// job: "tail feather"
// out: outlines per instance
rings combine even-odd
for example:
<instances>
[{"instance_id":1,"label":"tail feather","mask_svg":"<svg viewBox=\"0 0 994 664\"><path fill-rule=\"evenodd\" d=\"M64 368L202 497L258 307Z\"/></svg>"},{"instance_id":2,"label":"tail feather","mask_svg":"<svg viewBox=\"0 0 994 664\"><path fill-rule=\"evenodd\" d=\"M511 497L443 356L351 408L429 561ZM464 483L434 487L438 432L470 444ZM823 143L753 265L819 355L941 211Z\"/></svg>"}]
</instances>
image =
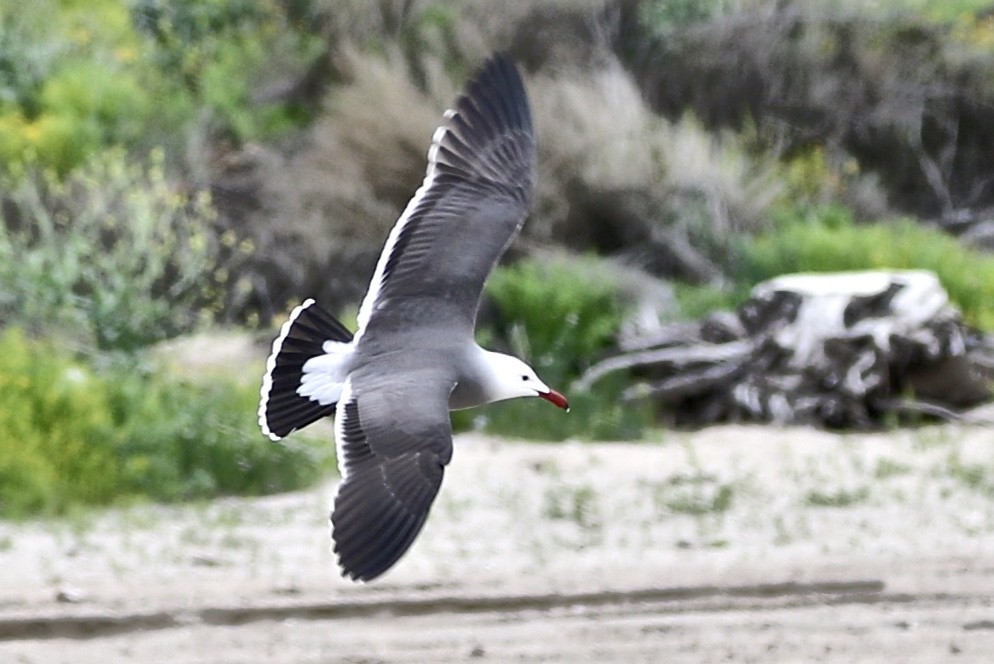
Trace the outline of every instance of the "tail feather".
<instances>
[{"instance_id":1,"label":"tail feather","mask_svg":"<svg viewBox=\"0 0 994 664\"><path fill-rule=\"evenodd\" d=\"M334 413L341 385L344 381L344 365L351 351L352 333L311 298L293 310L273 344L262 386L258 415L261 431L273 440L279 440L293 431Z\"/></svg>"}]
</instances>

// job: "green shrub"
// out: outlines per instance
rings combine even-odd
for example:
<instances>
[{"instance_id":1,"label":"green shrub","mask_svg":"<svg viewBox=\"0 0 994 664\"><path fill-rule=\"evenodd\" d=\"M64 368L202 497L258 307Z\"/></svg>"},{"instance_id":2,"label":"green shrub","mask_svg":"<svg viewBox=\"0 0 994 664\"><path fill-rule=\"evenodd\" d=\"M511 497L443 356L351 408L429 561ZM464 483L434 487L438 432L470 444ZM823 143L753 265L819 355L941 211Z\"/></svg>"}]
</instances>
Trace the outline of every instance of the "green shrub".
<instances>
[{"instance_id":1,"label":"green shrub","mask_svg":"<svg viewBox=\"0 0 994 664\"><path fill-rule=\"evenodd\" d=\"M674 294L677 302L680 318L687 320L698 320L717 310L731 310L743 303L748 297L748 288L743 285L735 285L730 288L721 288L710 285L689 284L681 282L673 282Z\"/></svg>"},{"instance_id":2,"label":"green shrub","mask_svg":"<svg viewBox=\"0 0 994 664\"><path fill-rule=\"evenodd\" d=\"M855 216L861 219L871 219L887 214L888 207L885 193L880 186L879 177L872 172L864 172L856 158L839 148L828 150L822 143L806 143L793 147L780 158L778 176L785 186L779 201L780 206L818 207L832 204L843 205L852 209ZM755 136L756 145L762 144L762 137Z\"/></svg>"},{"instance_id":3,"label":"green shrub","mask_svg":"<svg viewBox=\"0 0 994 664\"><path fill-rule=\"evenodd\" d=\"M618 398L624 387L621 379L600 381L591 393L569 391L570 385L612 343L621 323L623 311L616 285L608 272L592 258L569 263L560 261L541 263L529 261L496 270L486 290L498 313L490 333L499 345L528 361L549 386L567 393L572 410L569 414L559 412L539 400L519 400L497 404L458 415L456 422L463 426L473 422L491 432L531 439L555 440L570 437L593 439L629 439L638 437L647 421L644 413L620 403Z\"/></svg>"},{"instance_id":4,"label":"green shrub","mask_svg":"<svg viewBox=\"0 0 994 664\"><path fill-rule=\"evenodd\" d=\"M0 514L17 515L40 510L57 511L71 501L98 503L108 500L116 483L113 448L106 445L111 423L110 415L93 389L92 374L77 364L54 358L50 348L29 344L17 330L6 332L0 340L0 423Z\"/></svg>"},{"instance_id":5,"label":"green shrub","mask_svg":"<svg viewBox=\"0 0 994 664\"><path fill-rule=\"evenodd\" d=\"M115 451L121 460L122 485L131 492L161 500L178 500L209 497L222 494L259 495L294 489L309 485L327 468L333 446L323 443L320 449L301 439L274 444L260 434L255 416L258 399L257 385L239 386L223 380L203 384L171 379L153 372L131 371L125 366L112 371L113 382L107 385L106 400L112 414L118 442Z\"/></svg>"},{"instance_id":6,"label":"green shrub","mask_svg":"<svg viewBox=\"0 0 994 664\"><path fill-rule=\"evenodd\" d=\"M758 236L746 245L740 280L751 285L784 273L887 269L925 269L935 272L968 323L986 330L994 329L994 259L967 248L951 236L925 227L907 218L890 223L856 224L847 209L836 206L825 206L808 210L788 209L778 213L774 231Z\"/></svg>"},{"instance_id":7,"label":"green shrub","mask_svg":"<svg viewBox=\"0 0 994 664\"><path fill-rule=\"evenodd\" d=\"M127 8L117 1L97 0L86 3L39 1L35 3L11 3L0 11L0 172L21 165L30 158L63 174L98 150L110 145L142 145L151 126L161 126L174 96L167 93L161 80L149 80L142 70L138 37L129 25Z\"/></svg>"},{"instance_id":8,"label":"green shrub","mask_svg":"<svg viewBox=\"0 0 994 664\"><path fill-rule=\"evenodd\" d=\"M64 173L90 155L109 145L132 145L138 142L153 113L157 112L156 105L134 76L128 76L102 62L85 60L66 64L56 73L46 80L40 91L39 102L44 111L40 116L53 124L61 124L73 128L68 136L58 138L41 136L34 144L38 158Z\"/></svg>"},{"instance_id":9,"label":"green shrub","mask_svg":"<svg viewBox=\"0 0 994 664\"><path fill-rule=\"evenodd\" d=\"M709 20L729 10L732 4L729 0L648 0L639 5L639 17L641 21L647 28L664 34L684 26Z\"/></svg>"},{"instance_id":10,"label":"green shrub","mask_svg":"<svg viewBox=\"0 0 994 664\"><path fill-rule=\"evenodd\" d=\"M322 45L319 38L297 30L291 18L296 9L271 0L175 0L165 3L154 0L138 0L132 7L132 19L136 29L151 43L150 60L163 76L178 78L195 101L212 112L218 132L239 142L281 133L309 119L302 109L283 103L259 104L251 99L253 89L266 77L285 79L288 71L303 70L304 64L317 56Z\"/></svg>"},{"instance_id":11,"label":"green shrub","mask_svg":"<svg viewBox=\"0 0 994 664\"><path fill-rule=\"evenodd\" d=\"M32 514L60 514L77 505L104 505L121 499L141 497L167 501L209 497L224 494L261 494L298 488L314 482L328 466L327 454L303 441L276 446L260 435L254 418L257 388L213 380L208 386L181 381L130 360L109 360L99 371L73 359L53 344L32 340L14 327L0 335L0 488L0 517L17 517Z\"/></svg>"},{"instance_id":12,"label":"green shrub","mask_svg":"<svg viewBox=\"0 0 994 664\"><path fill-rule=\"evenodd\" d=\"M203 132L205 120L211 134L242 141L278 134L309 120L306 112L281 99L262 104L252 99L252 92L265 82L280 84L305 68L320 50L321 41L287 18L294 10L272 0L241 0L237 2L140 0L132 4L111 0L38 0L28 3L0 4L0 172L17 167L29 158L64 175L95 152L113 146L136 152L162 145L188 150L190 130Z\"/></svg>"},{"instance_id":13,"label":"green shrub","mask_svg":"<svg viewBox=\"0 0 994 664\"><path fill-rule=\"evenodd\" d=\"M125 76L102 63L85 61L67 65L40 85L37 102L41 110L31 118L20 108L12 106L0 114L0 160L12 165L23 164L25 159L33 159L64 174L106 145L132 145L138 143L153 113L153 103L136 78Z\"/></svg>"},{"instance_id":14,"label":"green shrub","mask_svg":"<svg viewBox=\"0 0 994 664\"><path fill-rule=\"evenodd\" d=\"M991 0L945 0L938 2L927 0L900 0L884 3L867 3L860 0L844 0L840 5L846 11L852 13L862 13L870 16L912 14L917 14L931 22L944 23L967 19L972 20L987 15L991 8ZM808 1L811 5L820 8L824 5L823 0Z\"/></svg>"},{"instance_id":15,"label":"green shrub","mask_svg":"<svg viewBox=\"0 0 994 664\"><path fill-rule=\"evenodd\" d=\"M0 6L0 110L6 104L16 104L26 109L34 109L36 105L36 95L42 83L48 75L55 60L65 48L43 38L50 26L56 11L49 0L38 0L29 8L20 3L5 3Z\"/></svg>"},{"instance_id":16,"label":"green shrub","mask_svg":"<svg viewBox=\"0 0 994 664\"><path fill-rule=\"evenodd\" d=\"M20 323L34 329L52 325L72 329L75 336L105 349L131 350L191 330L212 307L219 307L222 287L239 255L234 238L213 236L214 211L206 191L189 195L177 191L165 178L161 153L154 152L148 166L129 163L120 151L102 154L61 181L50 173L31 173L11 183L0 214L0 320Z\"/></svg>"}]
</instances>

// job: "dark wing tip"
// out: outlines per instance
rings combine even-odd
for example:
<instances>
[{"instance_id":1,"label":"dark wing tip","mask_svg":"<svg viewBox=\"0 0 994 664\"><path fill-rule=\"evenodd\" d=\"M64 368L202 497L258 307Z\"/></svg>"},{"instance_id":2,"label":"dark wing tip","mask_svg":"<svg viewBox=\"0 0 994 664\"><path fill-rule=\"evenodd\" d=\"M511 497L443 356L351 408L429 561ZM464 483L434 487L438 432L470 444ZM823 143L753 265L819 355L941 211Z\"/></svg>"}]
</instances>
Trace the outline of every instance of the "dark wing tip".
<instances>
[{"instance_id":1,"label":"dark wing tip","mask_svg":"<svg viewBox=\"0 0 994 664\"><path fill-rule=\"evenodd\" d=\"M441 172L472 179L479 177L497 181L523 191L527 198L533 186L536 157L533 123L527 93L517 66L506 54L498 53L487 60L468 84L449 113L443 131L436 135L436 144L430 155Z\"/></svg>"},{"instance_id":2,"label":"dark wing tip","mask_svg":"<svg viewBox=\"0 0 994 664\"><path fill-rule=\"evenodd\" d=\"M340 487L332 514L334 547L343 576L360 581L370 581L386 572L406 553L423 527L431 505L440 488L444 466L436 454L429 452L413 452L391 459L369 463L349 474Z\"/></svg>"},{"instance_id":3,"label":"dark wing tip","mask_svg":"<svg viewBox=\"0 0 994 664\"><path fill-rule=\"evenodd\" d=\"M457 100L455 111L457 115L463 115L472 124L486 123L491 126L485 127L496 131L509 131L518 130L529 134L533 133L532 118L526 90L518 68L512 59L504 53L497 53L486 60L466 86L465 91Z\"/></svg>"},{"instance_id":4,"label":"dark wing tip","mask_svg":"<svg viewBox=\"0 0 994 664\"><path fill-rule=\"evenodd\" d=\"M507 53L497 52L487 59L467 86L464 97L479 103L488 102L497 104L499 114L505 128L523 130L531 134L533 129L531 113L526 90L519 70L513 59Z\"/></svg>"}]
</instances>

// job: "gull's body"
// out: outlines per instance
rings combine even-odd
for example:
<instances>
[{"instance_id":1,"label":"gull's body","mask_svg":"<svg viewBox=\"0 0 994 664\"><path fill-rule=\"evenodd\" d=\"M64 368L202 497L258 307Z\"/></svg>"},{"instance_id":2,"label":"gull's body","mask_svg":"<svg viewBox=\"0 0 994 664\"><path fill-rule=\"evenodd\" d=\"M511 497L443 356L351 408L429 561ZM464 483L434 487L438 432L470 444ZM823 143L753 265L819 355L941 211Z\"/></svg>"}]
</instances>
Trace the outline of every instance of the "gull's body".
<instances>
[{"instance_id":1,"label":"gull's body","mask_svg":"<svg viewBox=\"0 0 994 664\"><path fill-rule=\"evenodd\" d=\"M476 313L485 279L521 227L529 208L535 181L535 139L525 90L514 63L500 54L488 60L432 137L426 178L389 234L358 316L358 329L354 336L310 299L295 309L275 340L263 384L259 415L262 430L275 440L324 416L334 415L339 467L342 475L331 518L335 548L344 575L368 581L390 568L410 546L423 525L453 453L449 411L521 396L540 396L566 409L566 399L540 381L529 366L517 358L483 349L474 342Z\"/></svg>"}]
</instances>

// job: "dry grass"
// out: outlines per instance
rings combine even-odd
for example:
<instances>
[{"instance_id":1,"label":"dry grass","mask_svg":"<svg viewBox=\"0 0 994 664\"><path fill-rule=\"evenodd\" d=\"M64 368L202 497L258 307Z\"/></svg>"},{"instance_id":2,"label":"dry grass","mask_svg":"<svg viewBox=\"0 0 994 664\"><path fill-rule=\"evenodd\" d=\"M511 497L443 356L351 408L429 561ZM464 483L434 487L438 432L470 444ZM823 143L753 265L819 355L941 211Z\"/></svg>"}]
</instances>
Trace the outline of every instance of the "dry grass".
<instances>
[{"instance_id":1,"label":"dry grass","mask_svg":"<svg viewBox=\"0 0 994 664\"><path fill-rule=\"evenodd\" d=\"M837 180L840 186L826 188L833 199L855 209L862 219L877 216L890 207L925 218L939 218L955 226L964 215L982 216L992 200L990 150L977 147L990 144L991 70L990 45L994 39L994 24L970 0L964 0L959 13L951 11L952 3L864 3L859 7L846 0L824 3L795 0L761 11L735 13L664 36L647 38L651 45L631 39L649 55L631 64L652 107L672 118L692 108L708 127L754 128L763 148L784 159L793 159L811 149L823 149L830 158L824 181Z\"/></svg>"},{"instance_id":2,"label":"dry grass","mask_svg":"<svg viewBox=\"0 0 994 664\"><path fill-rule=\"evenodd\" d=\"M736 136L709 134L691 117L672 124L652 113L629 77L617 63L597 71L530 76L528 84L538 131L540 176L536 207L526 232L533 238L556 241L556 229L569 211L568 184L578 181L591 189L629 188L650 191L664 200L671 191L702 192L713 211L714 232L755 227L779 191L771 164L761 164L748 156ZM415 82L404 57L396 50L385 55L349 51L356 80L331 94L326 117L314 129L314 145L294 161L287 184L303 209L294 212L297 219L318 215L331 220L330 233L355 242L379 244L423 176L428 140L461 83L450 77L437 58L424 57L418 69L426 75L424 87Z\"/></svg>"},{"instance_id":3,"label":"dry grass","mask_svg":"<svg viewBox=\"0 0 994 664\"><path fill-rule=\"evenodd\" d=\"M427 90L420 89L412 79L399 54L393 53L385 57L352 53L356 68L363 73L350 85L331 95L328 114L315 128L314 166L338 172L344 168L362 178L378 197L398 208L404 205L424 176L428 149L432 134L442 119L442 112L456 95L456 88L443 70L441 63L436 58L426 58L421 62L427 81Z\"/></svg>"},{"instance_id":4,"label":"dry grass","mask_svg":"<svg viewBox=\"0 0 994 664\"><path fill-rule=\"evenodd\" d=\"M570 204L565 188L573 182L592 190L631 189L647 191L660 202L659 209L668 209L667 200L674 192L701 193L708 204L712 233L754 229L763 222L767 210L782 190L773 161L750 156L739 138L730 132L711 134L690 116L672 123L650 111L635 84L619 64L614 64L599 71L568 75L535 77L530 88L539 135L541 173L538 209L547 219L537 232L565 216Z\"/></svg>"},{"instance_id":5,"label":"dry grass","mask_svg":"<svg viewBox=\"0 0 994 664\"><path fill-rule=\"evenodd\" d=\"M242 216L259 250L258 285L267 289L269 315L279 317L284 309L305 297L314 296L336 310L360 299L389 229L424 176L429 142L446 104L435 99L453 96L454 88L438 65L429 67L435 94L424 92L413 83L399 54L376 55L347 50L342 53L357 74L352 82L335 88L329 96L326 113L311 130L300 149L287 156L260 149L253 153L253 178L262 188L260 210L249 210Z\"/></svg>"}]
</instances>

